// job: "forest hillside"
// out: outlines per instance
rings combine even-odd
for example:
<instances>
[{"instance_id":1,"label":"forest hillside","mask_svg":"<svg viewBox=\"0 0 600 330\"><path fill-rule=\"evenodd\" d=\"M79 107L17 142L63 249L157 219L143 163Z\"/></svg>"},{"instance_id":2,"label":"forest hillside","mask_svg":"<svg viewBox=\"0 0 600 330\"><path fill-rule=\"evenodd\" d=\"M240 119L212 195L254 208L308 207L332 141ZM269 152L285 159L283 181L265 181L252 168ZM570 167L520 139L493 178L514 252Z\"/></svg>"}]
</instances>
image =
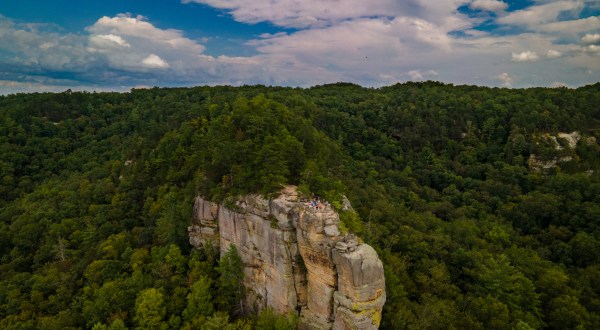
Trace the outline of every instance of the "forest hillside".
<instances>
[{"instance_id":1,"label":"forest hillside","mask_svg":"<svg viewBox=\"0 0 600 330\"><path fill-rule=\"evenodd\" d=\"M385 267L387 297L381 327L385 329L600 329L600 83L575 89L559 88L504 89L425 82L400 84L376 89L345 83L318 86L307 89L257 86L134 89L127 93L63 92L0 96L0 329L285 329L295 327L296 317L267 311L256 317L239 314L239 257L232 252L219 260L214 251L192 249L187 237L196 195L227 205L243 194L258 193L269 197L287 184L297 185L301 191L321 196L339 210L346 195L356 212L341 212L342 224L376 249Z\"/></svg>"}]
</instances>

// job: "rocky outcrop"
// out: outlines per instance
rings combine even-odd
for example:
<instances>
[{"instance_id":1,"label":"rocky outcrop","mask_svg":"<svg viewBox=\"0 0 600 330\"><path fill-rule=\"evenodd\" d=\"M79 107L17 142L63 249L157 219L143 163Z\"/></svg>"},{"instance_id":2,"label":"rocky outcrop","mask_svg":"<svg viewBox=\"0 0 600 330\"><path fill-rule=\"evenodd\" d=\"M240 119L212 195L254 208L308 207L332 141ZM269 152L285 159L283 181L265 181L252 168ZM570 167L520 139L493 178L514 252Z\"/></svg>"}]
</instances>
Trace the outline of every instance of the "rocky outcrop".
<instances>
[{"instance_id":1,"label":"rocky outcrop","mask_svg":"<svg viewBox=\"0 0 600 330\"><path fill-rule=\"evenodd\" d=\"M381 318L381 312L385 299L385 283L382 264L373 248L358 241L353 235L341 235L338 227L339 217L335 210L326 204L314 205L300 198L294 186L287 186L277 198L268 200L256 195L246 196L238 200L234 207L224 207L198 197L196 201L194 222L189 228L190 243L198 248L209 244L220 249L221 253L226 252L231 244L236 245L244 265L245 311L254 312L270 307L281 313L295 311L300 314L300 329L377 329Z\"/></svg>"},{"instance_id":2,"label":"rocky outcrop","mask_svg":"<svg viewBox=\"0 0 600 330\"><path fill-rule=\"evenodd\" d=\"M576 154L575 149L580 142L590 146L598 144L594 136L582 136L580 132L576 131L571 133L560 132L556 135L551 135L547 133L539 136L534 136L535 144L538 145L541 143L548 145L555 151L554 154L547 154L543 157L532 153L528 160L529 169L535 172L542 172L554 168L561 163L571 162Z\"/></svg>"}]
</instances>

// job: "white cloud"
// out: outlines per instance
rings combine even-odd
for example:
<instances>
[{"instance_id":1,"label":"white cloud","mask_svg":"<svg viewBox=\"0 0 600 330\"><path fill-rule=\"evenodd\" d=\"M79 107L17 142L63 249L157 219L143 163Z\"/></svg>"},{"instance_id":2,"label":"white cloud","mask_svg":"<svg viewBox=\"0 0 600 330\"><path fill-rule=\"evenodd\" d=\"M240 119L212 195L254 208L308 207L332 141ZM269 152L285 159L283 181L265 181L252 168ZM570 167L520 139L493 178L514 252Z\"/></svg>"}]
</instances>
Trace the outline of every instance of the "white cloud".
<instances>
[{"instance_id":1,"label":"white cloud","mask_svg":"<svg viewBox=\"0 0 600 330\"><path fill-rule=\"evenodd\" d=\"M447 52L451 47L452 41L445 30L426 21L414 18L399 17L391 21L376 19L363 19L344 22L334 26L324 28L304 30L288 35L278 35L271 38L256 40L249 44L257 46L257 50L265 54L278 54L295 55L306 59L317 57L334 65L345 61L351 61L356 64L362 64L366 65L365 61L392 61L416 55L408 52L415 50L435 49Z\"/></svg>"},{"instance_id":2,"label":"white cloud","mask_svg":"<svg viewBox=\"0 0 600 330\"><path fill-rule=\"evenodd\" d=\"M422 80L424 78L422 74L417 70L412 70L408 72L408 74L411 78L413 80Z\"/></svg>"},{"instance_id":3,"label":"white cloud","mask_svg":"<svg viewBox=\"0 0 600 330\"><path fill-rule=\"evenodd\" d=\"M342 80L371 85L379 85L383 77L399 77L426 63L433 64L428 66L437 70L436 61L430 61L430 57L452 52L452 40L444 29L429 22L417 18L399 17L390 21L375 18L347 21L329 27L308 29L289 34L282 34L252 41L250 45L255 46L260 53L257 58L266 62L265 66L272 70L283 70L294 76L292 80L298 80L300 76L305 76L308 68L312 71L319 70L319 76L310 76L309 82L313 82L318 84ZM433 76L435 71L424 71L419 74Z\"/></svg>"},{"instance_id":4,"label":"white cloud","mask_svg":"<svg viewBox=\"0 0 600 330\"><path fill-rule=\"evenodd\" d=\"M567 12L578 12L583 8L584 2L581 0L572 0L570 1L561 1L549 2L538 5L531 6L525 9L515 11L511 12L497 20L499 23L506 24L526 25L527 26L534 27L540 24L554 22L558 20L559 14Z\"/></svg>"},{"instance_id":5,"label":"white cloud","mask_svg":"<svg viewBox=\"0 0 600 330\"><path fill-rule=\"evenodd\" d=\"M558 34L569 34L573 35L589 31L600 29L600 17L595 17L593 16L586 18L555 22L545 24L541 24L536 27L536 30L540 32L546 32Z\"/></svg>"},{"instance_id":6,"label":"white cloud","mask_svg":"<svg viewBox=\"0 0 600 330\"><path fill-rule=\"evenodd\" d=\"M182 31L174 29L161 29L156 27L146 20L146 18L140 15L134 17L124 14L120 14L115 17L109 17L105 16L101 18L93 25L85 29L93 35L112 35L121 38L121 36L127 36L140 39L157 44L168 45L174 48L185 48L198 54L204 52L205 47L192 40L184 37Z\"/></svg>"},{"instance_id":7,"label":"white cloud","mask_svg":"<svg viewBox=\"0 0 600 330\"><path fill-rule=\"evenodd\" d=\"M589 45L585 47L585 50L591 53L600 53L600 46L598 45Z\"/></svg>"},{"instance_id":8,"label":"white cloud","mask_svg":"<svg viewBox=\"0 0 600 330\"><path fill-rule=\"evenodd\" d=\"M496 79L500 80L505 87L510 87L512 84L513 80L508 73L505 72L500 74L495 77Z\"/></svg>"},{"instance_id":9,"label":"white cloud","mask_svg":"<svg viewBox=\"0 0 600 330\"><path fill-rule=\"evenodd\" d=\"M251 2L242 0L190 0L222 9L238 21L246 23L269 22L275 25L299 28L296 32L267 34L247 43L261 53L254 59L264 62L265 72L285 72L291 82L304 79L303 69L319 70L320 76L307 79L319 83L341 80L373 85L399 77L426 79L425 72L414 69L420 67L430 67L441 73L436 79L461 83L496 84L490 70L498 72L512 72L515 62L540 60L541 54L564 62L539 72L540 66L519 66L519 84L548 86L550 82L561 78L572 84L575 75L581 75L582 71L573 69L600 66L582 58L581 46L567 43L554 44L561 32L550 31L558 28L576 32L595 24L592 19L576 19L582 1L537 2L515 15L505 12L506 4L499 1L444 0L435 2L423 0L393 1L373 0L366 9L363 0L256 0ZM468 17L457 10L463 4L489 11L493 10L506 22L501 24L519 26L515 31L547 29L545 34L519 32L513 35L499 36L473 28L485 19L476 15ZM514 53L512 62L506 61L505 55ZM456 36L453 31L463 31L464 37Z\"/></svg>"},{"instance_id":10,"label":"white cloud","mask_svg":"<svg viewBox=\"0 0 600 330\"><path fill-rule=\"evenodd\" d=\"M538 1L521 12L540 14L529 22L500 9L504 7L500 1L441 0L433 2L428 0L304 0L193 0L225 10L235 19L243 23L268 22L278 26L295 27L300 29L260 35L241 46L257 51L254 56L206 55L203 43L186 37L183 31L157 26L143 16L119 15L112 17L102 17L80 34L49 32L41 28L32 29L0 17L0 79L10 81L24 72L34 72L39 75L68 72L84 80L84 86L134 86L262 83L268 85L307 86L339 81L349 81L371 86L377 86L407 79L419 80L438 79L446 82L501 86L550 86L552 81L560 81L575 86L599 80L600 63L594 43L584 41L580 36L597 34L593 27L600 22L598 16L579 19L570 15L578 10L576 6L559 0L560 9L546 1ZM518 32L500 35L479 30L477 25L491 16L513 22L501 24L513 25ZM479 13L470 17L457 9L465 5L489 11L496 9L497 17ZM41 88L48 85L69 86L73 83L52 81L32 85ZM535 64L523 65L519 62L540 60ZM555 60L542 62L541 58Z\"/></svg>"},{"instance_id":11,"label":"white cloud","mask_svg":"<svg viewBox=\"0 0 600 330\"><path fill-rule=\"evenodd\" d=\"M155 26L142 16L133 17L128 15L120 14L114 17L102 17L85 30L90 33L88 50L93 53L101 53L112 68L130 71L146 71L150 69L165 69L172 68L180 71L199 66L196 62L205 49L203 45L184 36L182 31L173 29L162 29Z\"/></svg>"},{"instance_id":12,"label":"white cloud","mask_svg":"<svg viewBox=\"0 0 600 330\"><path fill-rule=\"evenodd\" d=\"M528 51L523 51L525 52L517 53L512 53L512 61L518 62L535 61L540 58L539 57L536 52Z\"/></svg>"},{"instance_id":13,"label":"white cloud","mask_svg":"<svg viewBox=\"0 0 600 330\"><path fill-rule=\"evenodd\" d=\"M149 68L153 68L164 69L169 67L169 64L162 59L158 56L154 54L150 54L150 55L143 59L142 62L143 65Z\"/></svg>"},{"instance_id":14,"label":"white cloud","mask_svg":"<svg viewBox=\"0 0 600 330\"><path fill-rule=\"evenodd\" d=\"M0 71L0 79L9 72L26 71L39 71L41 67L53 70L65 70L75 72L85 71L93 60L87 52L81 50L80 46L85 41L84 37L71 34L62 35L42 25L29 23L18 24L0 15L0 63L3 67Z\"/></svg>"},{"instance_id":15,"label":"white cloud","mask_svg":"<svg viewBox=\"0 0 600 330\"><path fill-rule=\"evenodd\" d=\"M58 45L56 42L45 42L39 46L39 48L45 51L49 49Z\"/></svg>"},{"instance_id":16,"label":"white cloud","mask_svg":"<svg viewBox=\"0 0 600 330\"><path fill-rule=\"evenodd\" d=\"M513 26L533 32L540 33L547 33L554 36L574 40L579 38L576 36L586 32L592 32L600 29L600 17L596 16L592 16L580 18L581 11L586 8L586 4L584 0L575 0L571 1L538 1L536 5L531 6L524 9L511 12L496 19L496 22L505 25Z\"/></svg>"},{"instance_id":17,"label":"white cloud","mask_svg":"<svg viewBox=\"0 0 600 330\"><path fill-rule=\"evenodd\" d=\"M551 49L547 51L546 56L549 58L558 58L562 56L562 54L561 52L556 50Z\"/></svg>"},{"instance_id":18,"label":"white cloud","mask_svg":"<svg viewBox=\"0 0 600 330\"><path fill-rule=\"evenodd\" d=\"M112 34L108 34L104 35L100 34L101 35L95 35L90 38L91 39L93 43L104 44L102 43L108 42L113 43L119 46L126 47L130 47L132 46L128 43L120 36Z\"/></svg>"},{"instance_id":19,"label":"white cloud","mask_svg":"<svg viewBox=\"0 0 600 330\"><path fill-rule=\"evenodd\" d=\"M473 10L481 10L494 12L498 12L506 10L508 8L508 4L502 1L492 0L476 0L469 4L469 8Z\"/></svg>"},{"instance_id":20,"label":"white cloud","mask_svg":"<svg viewBox=\"0 0 600 330\"><path fill-rule=\"evenodd\" d=\"M563 82L557 81L553 81L555 82L552 82L550 86L554 88L570 87L567 85L569 84L567 84Z\"/></svg>"},{"instance_id":21,"label":"white cloud","mask_svg":"<svg viewBox=\"0 0 600 330\"><path fill-rule=\"evenodd\" d=\"M454 18L450 15L455 12L458 6L469 1L466 0L438 0L434 2L427 0L371 0L367 1L363 0L255 0L251 1L243 0L183 0L184 3L194 2L225 10L231 14L236 21L247 23L269 22L278 26L298 28L319 27L327 26L347 20L378 17L383 18L391 18L401 16L419 17L436 24L449 23Z\"/></svg>"},{"instance_id":22,"label":"white cloud","mask_svg":"<svg viewBox=\"0 0 600 330\"><path fill-rule=\"evenodd\" d=\"M600 34L596 33L594 34L586 34L582 39L583 42L588 44L592 44L600 42Z\"/></svg>"},{"instance_id":23,"label":"white cloud","mask_svg":"<svg viewBox=\"0 0 600 330\"><path fill-rule=\"evenodd\" d=\"M279 26L296 27L322 26L337 21L353 18L396 15L405 6L401 3L393 0L372 0L368 1L360 0L257 0L250 1L243 0L184 0L183 2L195 2L209 5L216 8L227 10L238 21L248 23L255 23L267 21Z\"/></svg>"},{"instance_id":24,"label":"white cloud","mask_svg":"<svg viewBox=\"0 0 600 330\"><path fill-rule=\"evenodd\" d=\"M428 70L424 72L420 70L411 70L407 72L407 73L413 81L417 81L426 79L431 78L438 75L438 74L439 73L434 70Z\"/></svg>"}]
</instances>

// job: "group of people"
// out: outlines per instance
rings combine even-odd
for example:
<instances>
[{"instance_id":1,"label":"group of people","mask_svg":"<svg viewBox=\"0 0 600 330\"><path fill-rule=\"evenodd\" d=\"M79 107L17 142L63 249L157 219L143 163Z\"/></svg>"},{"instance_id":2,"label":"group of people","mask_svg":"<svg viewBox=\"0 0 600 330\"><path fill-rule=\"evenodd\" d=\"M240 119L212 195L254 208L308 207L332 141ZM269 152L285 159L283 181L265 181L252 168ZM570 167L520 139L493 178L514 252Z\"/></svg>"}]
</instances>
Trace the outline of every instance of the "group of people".
<instances>
[{"instance_id":1,"label":"group of people","mask_svg":"<svg viewBox=\"0 0 600 330\"><path fill-rule=\"evenodd\" d=\"M329 203L327 201L323 202L322 202L320 198L313 195L309 202L307 203L310 208L314 208L318 210L319 210L323 209L327 207Z\"/></svg>"}]
</instances>

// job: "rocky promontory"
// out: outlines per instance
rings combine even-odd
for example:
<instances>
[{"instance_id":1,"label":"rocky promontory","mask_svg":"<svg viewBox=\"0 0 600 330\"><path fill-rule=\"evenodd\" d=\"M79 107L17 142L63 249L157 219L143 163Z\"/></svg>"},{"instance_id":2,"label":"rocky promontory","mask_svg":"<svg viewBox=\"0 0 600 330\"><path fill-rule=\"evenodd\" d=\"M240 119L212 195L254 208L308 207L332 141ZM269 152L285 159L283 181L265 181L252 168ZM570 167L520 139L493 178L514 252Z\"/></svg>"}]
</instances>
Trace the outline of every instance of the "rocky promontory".
<instances>
[{"instance_id":1,"label":"rocky promontory","mask_svg":"<svg viewBox=\"0 0 600 330\"><path fill-rule=\"evenodd\" d=\"M315 204L301 198L295 187L287 185L278 197L268 200L258 195L250 195L240 198L234 206L227 207L196 197L193 224L188 228L190 242L196 249L211 244L223 254L228 250L231 244L236 244L244 266L244 284L245 290L244 311L256 312L269 307L281 313L294 311L300 314L299 329L378 329L382 308L385 301L385 282L382 263L374 249L366 244L361 244L353 234L340 234L338 213L326 203Z\"/></svg>"}]
</instances>

